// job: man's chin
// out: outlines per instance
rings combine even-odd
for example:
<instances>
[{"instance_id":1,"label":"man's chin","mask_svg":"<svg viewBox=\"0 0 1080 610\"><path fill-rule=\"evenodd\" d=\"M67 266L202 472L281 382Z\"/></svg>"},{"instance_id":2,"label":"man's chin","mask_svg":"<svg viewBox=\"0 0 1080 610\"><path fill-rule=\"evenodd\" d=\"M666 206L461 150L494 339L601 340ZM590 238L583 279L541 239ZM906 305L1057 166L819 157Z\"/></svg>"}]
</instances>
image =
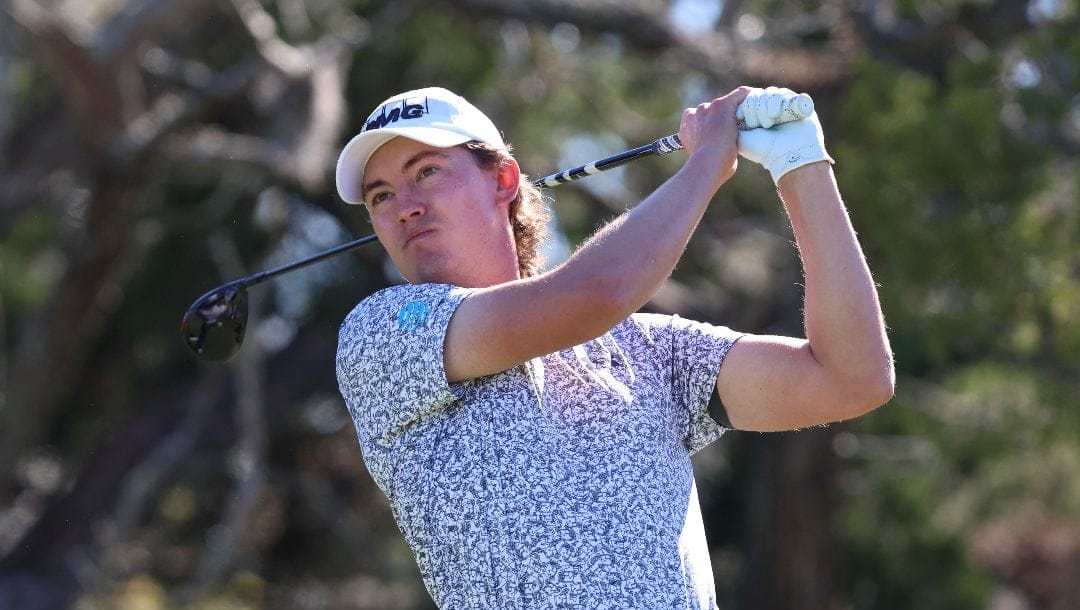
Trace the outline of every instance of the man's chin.
<instances>
[{"instance_id":1,"label":"man's chin","mask_svg":"<svg viewBox=\"0 0 1080 610\"><path fill-rule=\"evenodd\" d=\"M446 284L453 284L451 275L444 265L436 264L433 260L431 264L422 265L413 268L403 274L410 283L419 284L433 283Z\"/></svg>"}]
</instances>

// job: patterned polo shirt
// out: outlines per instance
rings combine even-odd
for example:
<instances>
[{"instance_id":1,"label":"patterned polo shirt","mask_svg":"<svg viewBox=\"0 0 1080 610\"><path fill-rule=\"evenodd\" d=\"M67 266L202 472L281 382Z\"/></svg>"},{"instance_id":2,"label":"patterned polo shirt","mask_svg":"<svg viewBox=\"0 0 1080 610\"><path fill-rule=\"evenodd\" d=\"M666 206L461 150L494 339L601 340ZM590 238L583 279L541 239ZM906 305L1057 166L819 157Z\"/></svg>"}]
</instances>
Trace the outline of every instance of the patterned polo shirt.
<instances>
[{"instance_id":1,"label":"patterned polo shirt","mask_svg":"<svg viewBox=\"0 0 1080 610\"><path fill-rule=\"evenodd\" d=\"M669 316L636 313L596 340L533 360L496 375L448 385L443 368L443 342L450 317L469 290L451 286L427 284L394 286L366 298L345 318L340 333L336 367L340 389L355 425L365 464L388 500L399 528L411 546L426 587L440 609L576 608L715 609L713 578L689 455L720 437L724 430L706 411L724 355L739 335L728 329Z\"/></svg>"}]
</instances>

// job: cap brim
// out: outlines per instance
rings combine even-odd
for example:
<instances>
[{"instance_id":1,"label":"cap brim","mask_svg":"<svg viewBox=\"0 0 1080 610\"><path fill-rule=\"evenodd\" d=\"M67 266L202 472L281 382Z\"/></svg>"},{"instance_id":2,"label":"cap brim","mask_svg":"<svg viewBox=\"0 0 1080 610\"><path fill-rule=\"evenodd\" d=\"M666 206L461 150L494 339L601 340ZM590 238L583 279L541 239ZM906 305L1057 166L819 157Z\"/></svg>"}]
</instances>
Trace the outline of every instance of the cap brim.
<instances>
[{"instance_id":1,"label":"cap brim","mask_svg":"<svg viewBox=\"0 0 1080 610\"><path fill-rule=\"evenodd\" d=\"M429 127L403 127L401 128L386 128L360 133L347 143L338 159L336 170L336 184L339 195L344 202L351 204L363 204L363 178L366 164L377 149L395 137L404 137L435 147L446 148L463 144L475 138L441 128Z\"/></svg>"}]
</instances>

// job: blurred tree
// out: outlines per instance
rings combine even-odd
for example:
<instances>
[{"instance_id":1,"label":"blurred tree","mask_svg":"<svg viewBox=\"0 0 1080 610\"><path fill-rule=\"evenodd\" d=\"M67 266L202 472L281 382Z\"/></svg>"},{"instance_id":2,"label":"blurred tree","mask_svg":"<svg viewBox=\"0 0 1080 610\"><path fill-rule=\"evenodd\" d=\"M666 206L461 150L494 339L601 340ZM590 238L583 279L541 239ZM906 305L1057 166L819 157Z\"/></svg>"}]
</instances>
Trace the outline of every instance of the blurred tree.
<instances>
[{"instance_id":1,"label":"blurred tree","mask_svg":"<svg viewBox=\"0 0 1080 610\"><path fill-rule=\"evenodd\" d=\"M844 169L839 176L878 277L899 368L904 375L892 406L855 427L866 434L844 438L844 454L855 458L842 528L849 543L852 592L858 608L980 608L999 603L1062 609L1076 605L1077 531L1054 526L1080 520L1080 494L1074 484L1078 452L1076 383L1080 360L1070 316L1079 295L1077 173L1080 46L1076 44L1077 7L1066 3L1036 2L1009 6L959 4L938 9L930 20L925 5L908 6L906 49L861 60L835 117L844 137L833 146ZM1074 549L1051 559L1053 546Z\"/></svg>"},{"instance_id":2,"label":"blurred tree","mask_svg":"<svg viewBox=\"0 0 1080 610\"><path fill-rule=\"evenodd\" d=\"M418 608L431 606L383 498L363 469L352 428L337 396L333 360L337 323L357 299L398 279L375 247L254 290L249 335L241 356L224 367L202 366L183 353L174 326L186 302L225 279L298 258L368 231L363 213L337 203L331 177L337 151L373 105L392 92L427 84L446 85L477 101L504 128L524 167L536 175L647 141L674 130L680 110L739 84L782 84L812 93L818 102L842 186L881 289L902 382L894 404L853 424L772 436L732 434L696 458L719 595L727 608L978 608L1003 600L1038 608L1069 608L1080 568L1080 455L1077 404L1080 200L1077 5L1063 0L918 2L507 0L130 1L8 0L0 22L0 473L0 608L84 607ZM754 332L801 333L798 259L771 183L760 168L745 167L720 195L672 280L649 306ZM669 156L553 192L560 238L575 244L607 217L640 199L679 165Z\"/></svg>"}]
</instances>

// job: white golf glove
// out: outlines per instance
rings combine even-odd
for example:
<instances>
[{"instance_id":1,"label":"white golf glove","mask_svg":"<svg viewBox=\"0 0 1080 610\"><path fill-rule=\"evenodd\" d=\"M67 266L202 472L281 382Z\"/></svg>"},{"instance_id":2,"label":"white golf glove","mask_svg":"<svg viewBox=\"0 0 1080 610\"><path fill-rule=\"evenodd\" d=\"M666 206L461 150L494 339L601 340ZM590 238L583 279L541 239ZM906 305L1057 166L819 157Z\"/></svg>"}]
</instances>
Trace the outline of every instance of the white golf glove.
<instances>
[{"instance_id":1,"label":"white golf glove","mask_svg":"<svg viewBox=\"0 0 1080 610\"><path fill-rule=\"evenodd\" d=\"M820 161L834 162L825 149L823 132L816 111L806 119L776 124L776 119L780 116L782 100L796 96L795 92L784 88L770 87L766 89L755 88L740 105L737 115L745 122L747 130L740 131L738 137L738 149L740 155L765 167L776 184L785 173L810 163Z\"/></svg>"}]
</instances>

